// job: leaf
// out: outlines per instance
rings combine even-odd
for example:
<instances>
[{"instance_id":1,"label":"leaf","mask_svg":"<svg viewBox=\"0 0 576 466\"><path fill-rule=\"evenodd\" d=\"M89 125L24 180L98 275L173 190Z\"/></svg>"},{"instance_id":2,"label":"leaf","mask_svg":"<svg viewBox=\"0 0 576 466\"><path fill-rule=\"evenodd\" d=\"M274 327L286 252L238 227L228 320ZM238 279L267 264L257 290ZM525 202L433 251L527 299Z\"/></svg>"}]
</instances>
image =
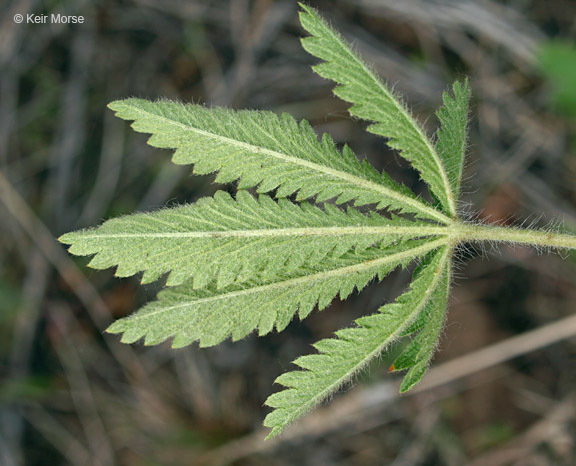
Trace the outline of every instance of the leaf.
<instances>
[{"instance_id":1,"label":"leaf","mask_svg":"<svg viewBox=\"0 0 576 466\"><path fill-rule=\"evenodd\" d=\"M431 302L436 300L437 291L447 276L446 270L449 266L450 252L449 247L442 247L430 257L428 264L417 272L408 290L393 303L381 307L378 313L355 320L356 327L338 331L335 338L322 340L314 345L319 354L302 356L293 362L303 370L284 373L275 381L287 388L270 396L265 403L275 409L265 418L264 425L273 429L267 438L271 438L282 432L286 427L341 387L399 337L402 333Z\"/></svg>"},{"instance_id":2,"label":"leaf","mask_svg":"<svg viewBox=\"0 0 576 466\"><path fill-rule=\"evenodd\" d=\"M450 262L444 270L441 280L432 298L420 314L417 320L420 320L423 328L410 344L393 363L394 371L409 369L402 382L400 389L401 393L409 391L422 379L435 351L439 338L444 323L450 289L451 275L451 271Z\"/></svg>"},{"instance_id":3,"label":"leaf","mask_svg":"<svg viewBox=\"0 0 576 466\"><path fill-rule=\"evenodd\" d=\"M118 265L116 276L125 277L144 271L142 283L150 283L169 271L167 282L169 286L179 285L193 277L194 288L203 288L216 279L218 289L233 283L245 281L257 273L265 275L283 267L286 273L306 265L315 265L327 255L340 256L352 248L361 251L375 244L386 245L398 240L446 233L444 227L416 223L394 216L391 220L373 213L369 217L351 208L346 212L327 204L323 210L305 202L299 206L283 198L276 202L266 195L260 195L258 201L246 192L239 190L236 201L227 193L220 191L212 198L204 198L191 205L111 219L98 228L82 230L63 235L59 241L71 245L69 252L76 255L95 255L89 265L99 270Z\"/></svg>"},{"instance_id":4,"label":"leaf","mask_svg":"<svg viewBox=\"0 0 576 466\"><path fill-rule=\"evenodd\" d=\"M469 109L470 90L468 80L463 83L455 82L453 86L453 97L446 93L443 94L444 106L439 109L436 114L442 126L437 133L437 140L435 146L438 154L442 160L447 172L449 181L452 188L452 196L457 201L460 196L460 188L467 141L468 107Z\"/></svg>"},{"instance_id":5,"label":"leaf","mask_svg":"<svg viewBox=\"0 0 576 466\"><path fill-rule=\"evenodd\" d=\"M356 205L376 204L380 208L385 207L416 214L420 217L446 223L450 220L406 188L396 183L385 173L379 173L366 162L360 163L347 145L339 152L330 136L324 134L320 141L307 121L299 122L287 114L277 115L270 112L212 108L166 101L151 102L139 99L128 99L111 103L109 107L121 118L134 121L132 126L137 132L153 133L148 143L155 147L177 149L172 160L177 164L194 164L194 174L205 174L219 172L216 181L222 183L239 180L239 189L245 189L257 186L260 193L276 190L277 197L285 197L297 192L296 200L300 201L316 196L318 202L333 198L340 204L354 199Z\"/></svg>"},{"instance_id":6,"label":"leaf","mask_svg":"<svg viewBox=\"0 0 576 466\"><path fill-rule=\"evenodd\" d=\"M313 67L314 71L324 78L335 81L338 85L334 90L335 95L353 104L349 110L352 115L374 123L367 128L370 132L387 138L389 146L395 149L417 169L433 194L440 202L445 212L452 217L456 218L456 201L453 195L454 187L450 184L450 180L442 159L439 155L419 124L412 116L399 97L395 95L357 54L351 48L346 42L313 8L300 4L303 10L300 14L301 25L311 36L302 39L302 45L308 52L324 62Z\"/></svg>"},{"instance_id":7,"label":"leaf","mask_svg":"<svg viewBox=\"0 0 576 466\"><path fill-rule=\"evenodd\" d=\"M187 284L160 292L157 301L149 304L131 316L118 320L107 330L111 333L123 333L122 342L131 343L143 337L147 345L158 344L174 336L173 347L186 346L198 340L201 346L211 346L219 343L230 335L235 341L242 338L256 328L261 336L276 328L279 332L286 327L297 311L301 319L305 318L316 305L323 310L337 294L344 300L354 289L360 290L374 277L381 279L395 268L409 263L413 258L421 256L446 243L446 238L429 242L424 240L410 241L382 248L371 248L361 252L350 253L338 258L327 259L321 264L291 273L280 271L274 276L251 281L240 285L232 285L219 290L212 286L202 290L195 290Z\"/></svg>"}]
</instances>

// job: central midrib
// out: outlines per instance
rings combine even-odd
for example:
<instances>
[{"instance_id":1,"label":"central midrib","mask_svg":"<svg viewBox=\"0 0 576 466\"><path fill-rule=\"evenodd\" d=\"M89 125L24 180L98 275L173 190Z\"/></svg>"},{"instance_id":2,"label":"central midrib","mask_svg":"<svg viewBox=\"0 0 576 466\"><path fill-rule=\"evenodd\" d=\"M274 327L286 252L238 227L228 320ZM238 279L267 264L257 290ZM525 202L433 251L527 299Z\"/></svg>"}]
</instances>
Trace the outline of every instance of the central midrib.
<instances>
[{"instance_id":1,"label":"central midrib","mask_svg":"<svg viewBox=\"0 0 576 466\"><path fill-rule=\"evenodd\" d=\"M414 237L453 234L449 227L431 226L379 226L377 227L324 227L312 228L308 227L296 228L263 229L218 231L196 231L152 233L99 233L82 235L82 239L109 239L132 238L170 238L174 239L181 238L238 238L261 237L304 236L329 236L352 235L369 235L388 234L401 236L410 235Z\"/></svg>"},{"instance_id":2,"label":"central midrib","mask_svg":"<svg viewBox=\"0 0 576 466\"><path fill-rule=\"evenodd\" d=\"M255 293L266 290L272 290L328 278L335 276L349 274L356 272L360 272L390 263L397 263L409 258L414 258L446 244L446 239L439 239L414 248L376 259L372 259L362 263L304 276L279 282L236 291L186 302L153 311L140 315L137 314L133 317L127 317L130 319L147 319L155 315L181 308L194 304L200 304Z\"/></svg>"},{"instance_id":3,"label":"central midrib","mask_svg":"<svg viewBox=\"0 0 576 466\"><path fill-rule=\"evenodd\" d=\"M387 187L353 175L305 160L285 154L269 149L247 143L216 134L197 128L192 127L158 114L149 112L138 107L132 107L138 112L161 119L170 124L180 127L185 130L197 133L213 139L224 141L234 146L243 147L253 151L269 155L276 158L299 165L345 180L362 187L370 190L380 192L388 197L409 205L418 211L434 218L439 221L446 223L450 223L451 219L434 208L428 206L417 200L401 194Z\"/></svg>"}]
</instances>

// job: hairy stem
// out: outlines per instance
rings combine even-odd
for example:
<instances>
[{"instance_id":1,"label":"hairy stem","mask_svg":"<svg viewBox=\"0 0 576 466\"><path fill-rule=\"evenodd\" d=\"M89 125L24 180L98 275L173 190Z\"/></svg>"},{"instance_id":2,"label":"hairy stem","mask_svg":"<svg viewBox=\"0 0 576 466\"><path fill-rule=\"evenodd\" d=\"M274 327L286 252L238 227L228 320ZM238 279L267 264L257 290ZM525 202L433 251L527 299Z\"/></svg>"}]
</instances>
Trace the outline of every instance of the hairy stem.
<instances>
[{"instance_id":1,"label":"hairy stem","mask_svg":"<svg viewBox=\"0 0 576 466\"><path fill-rule=\"evenodd\" d=\"M452 234L453 238L459 242L488 241L497 241L538 246L555 248L576 249L576 235L571 234L559 233L548 230L535 230L485 225L460 223L451 226Z\"/></svg>"}]
</instances>

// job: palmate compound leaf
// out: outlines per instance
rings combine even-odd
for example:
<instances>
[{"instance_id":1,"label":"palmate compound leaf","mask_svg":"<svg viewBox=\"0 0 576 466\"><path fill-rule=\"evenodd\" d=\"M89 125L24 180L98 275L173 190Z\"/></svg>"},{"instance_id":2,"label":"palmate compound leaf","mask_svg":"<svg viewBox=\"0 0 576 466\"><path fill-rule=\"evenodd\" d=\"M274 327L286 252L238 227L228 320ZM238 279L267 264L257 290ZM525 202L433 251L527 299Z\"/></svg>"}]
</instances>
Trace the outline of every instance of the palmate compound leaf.
<instances>
[{"instance_id":1,"label":"palmate compound leaf","mask_svg":"<svg viewBox=\"0 0 576 466\"><path fill-rule=\"evenodd\" d=\"M296 312L302 320L317 306L323 310L337 294L344 300L354 289L360 290L375 277L381 279L397 267L407 265L410 261L446 244L447 240L442 238L431 240L410 240L388 246L371 248L361 252L350 252L338 258L326 258L322 263L289 273L279 270L275 275L258 278L240 285L236 284L220 289L213 287L201 290L195 290L187 284L165 290L159 293L157 301L148 304L135 314L117 321L107 330L112 333L123 333L122 342L131 343L145 337L145 344L157 344L173 337L172 347L182 347L199 340L201 346L212 346L231 336L233 340L241 339L256 328L261 336L276 328L279 332L286 327Z\"/></svg>"},{"instance_id":2,"label":"palmate compound leaf","mask_svg":"<svg viewBox=\"0 0 576 466\"><path fill-rule=\"evenodd\" d=\"M319 353L300 357L293 362L303 370L284 373L275 381L287 388L272 395L267 399L266 404L275 409L265 418L264 425L273 429L267 438L275 437L290 424L337 390L363 368L369 361L378 356L393 342L422 314L434 313L438 309L445 309L447 291L450 281L450 269L451 251L448 246L443 246L429 256L424 266L418 269L408 290L395 301L380 308L378 313L356 320L356 326L336 332L336 337L319 341L314 346ZM409 385L422 374L431 355L426 352L407 375Z\"/></svg>"},{"instance_id":3,"label":"palmate compound leaf","mask_svg":"<svg viewBox=\"0 0 576 466\"><path fill-rule=\"evenodd\" d=\"M217 289L248 280L256 274L267 275L282 268L286 274L305 266L313 266L323 260L326 255L337 258L352 248L361 251L373 245L388 246L397 240L445 234L446 228L421 222L414 222L395 216L388 219L377 214L365 215L352 208L345 212L327 204L323 210L306 202L299 205L285 199L274 200L265 194L256 199L244 191L239 191L235 201L228 193L220 191L212 198L203 198L194 204L111 219L98 228L82 230L63 235L59 241L71 245L69 252L76 255L95 255L89 265L97 270L117 266L116 275L122 277L130 276L143 271L142 283L148 283L169 272L167 286L179 285L192 278L194 289L203 288L215 280Z\"/></svg>"},{"instance_id":4,"label":"palmate compound leaf","mask_svg":"<svg viewBox=\"0 0 576 466\"><path fill-rule=\"evenodd\" d=\"M449 224L450 219L404 186L398 184L385 173L379 173L366 161L360 163L348 146L339 152L331 137L325 133L320 141L307 121L298 122L288 114L277 115L271 112L213 108L167 101L152 102L135 98L113 102L109 106L121 118L134 121L132 126L137 132L152 133L148 143L154 147L177 149L172 159L175 164L193 164L195 174L218 173L215 181L223 183L239 180L239 188L244 189L258 186L258 192L264 193L276 190L276 197L285 197L297 192L296 200L301 201L315 196L318 203L335 197L337 204L354 200L355 205L376 204L378 208L388 207L402 212L415 214L422 218Z\"/></svg>"},{"instance_id":5,"label":"palmate compound leaf","mask_svg":"<svg viewBox=\"0 0 576 466\"><path fill-rule=\"evenodd\" d=\"M237 200L222 192L191 205L110 220L98 228L71 233L60 237L74 255L94 255L90 265L96 268L116 266L119 277L143 272L143 284L168 274L166 290L136 313L111 325L108 332L122 334L122 342L131 343L143 338L146 344L157 344L173 337L172 345L179 348L198 340L201 346L214 345L229 337L238 340L256 329L260 335L285 328L296 313L303 320L315 306L322 310L338 295L344 300L350 293L416 259L423 259L407 292L372 316L357 319L355 327L336 332L336 337L316 343L317 353L294 361L302 370L286 373L276 380L287 388L266 400L274 410L265 420L272 437L339 388L396 339L415 335L395 363L395 370L408 369L400 390L410 390L421 378L432 357L444 319L450 283L450 257L460 223L456 211L466 142L469 83L453 85L453 95L444 94L444 105L437 113L441 125L434 145L404 105L313 9L302 5L301 22L311 36L302 40L305 49L324 61L314 68L322 76L337 82L336 95L351 103L351 113L372 123L368 130L386 138L418 171L440 206L434 207L365 162L360 163L347 145L340 152L328 134L319 140L308 122L269 112L239 111L170 102L129 99L109 104L119 117L132 121L134 130L152 134L148 142L155 147L176 149L173 159L176 164L193 164L195 174L217 173L216 182L239 181ZM392 214L390 220L374 213L365 215L350 207L346 212L327 204L322 210L305 201L312 198L318 203L334 198L337 204L353 201L356 207L369 204L412 215L413 220ZM254 198L241 189L256 187L261 196ZM282 198L295 194L297 204ZM275 192L278 202L263 193Z\"/></svg>"},{"instance_id":6,"label":"palmate compound leaf","mask_svg":"<svg viewBox=\"0 0 576 466\"><path fill-rule=\"evenodd\" d=\"M410 113L400 98L393 93L378 76L349 45L313 8L300 4L303 10L300 14L301 25L311 36L302 39L302 45L309 53L324 61L312 68L322 77L335 81L338 85L334 90L335 95L352 104L349 110L352 115L373 122L367 129L373 133L387 138L389 146L395 149L417 169L433 194L440 202L445 212L452 218L457 218L457 198L453 193L458 191L445 166L446 158L440 155L422 128ZM444 152L444 156L452 156Z\"/></svg>"}]
</instances>

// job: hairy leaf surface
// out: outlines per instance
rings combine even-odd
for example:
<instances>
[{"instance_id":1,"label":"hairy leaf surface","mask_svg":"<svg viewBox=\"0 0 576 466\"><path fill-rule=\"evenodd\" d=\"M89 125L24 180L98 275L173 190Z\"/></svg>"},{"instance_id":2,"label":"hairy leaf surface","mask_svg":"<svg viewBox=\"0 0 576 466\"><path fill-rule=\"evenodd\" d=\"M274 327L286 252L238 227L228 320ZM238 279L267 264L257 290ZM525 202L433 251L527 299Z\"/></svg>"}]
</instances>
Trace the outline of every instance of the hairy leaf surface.
<instances>
[{"instance_id":1,"label":"hairy leaf surface","mask_svg":"<svg viewBox=\"0 0 576 466\"><path fill-rule=\"evenodd\" d=\"M421 330L410 344L395 361L393 367L394 371L409 369L402 382L400 390L403 393L413 388L423 377L436 349L445 318L450 290L451 274L451 266L449 262L444 270L442 277L432 298L421 312L417 320L417 327L411 330Z\"/></svg>"},{"instance_id":2,"label":"hairy leaf surface","mask_svg":"<svg viewBox=\"0 0 576 466\"><path fill-rule=\"evenodd\" d=\"M268 438L276 436L291 423L311 409L347 382L372 359L377 356L401 335L404 331L431 302L440 302L437 295L443 292L441 284L449 274L450 249L444 246L434 254L427 265L419 270L412 282L408 291L401 295L395 302L381 307L378 313L356 320L356 326L336 332L336 338L322 340L314 345L319 354L302 356L293 362L303 370L284 373L275 381L287 388L270 396L265 404L276 409L266 417L264 424L272 429Z\"/></svg>"},{"instance_id":3,"label":"hairy leaf surface","mask_svg":"<svg viewBox=\"0 0 576 466\"><path fill-rule=\"evenodd\" d=\"M419 225L396 216L388 219L377 214L365 215L351 208L346 212L327 204L323 210L306 202L298 205L284 199L274 200L263 194L257 200L246 192L239 190L236 201L227 193L220 191L212 198L204 198L190 205L111 219L98 228L83 230L63 235L59 241L71 245L69 252L78 255L95 255L89 266L99 269L117 266L116 276L125 277L143 271L142 283L148 283L169 272L167 284L171 286L180 284L192 277L194 288L202 288L216 279L218 288L247 280L257 273L266 275L282 267L287 273L306 265L315 265L327 255L338 257L352 248L361 251L373 245L387 245L402 238L413 238L441 234L443 228L427 224Z\"/></svg>"},{"instance_id":4,"label":"hairy leaf surface","mask_svg":"<svg viewBox=\"0 0 576 466\"><path fill-rule=\"evenodd\" d=\"M112 333L123 333L122 341L131 343L145 336L145 344L158 344L174 336L173 347L181 347L199 341L201 346L211 346L219 343L229 336L236 340L242 338L256 328L261 336L275 328L280 331L286 327L297 311L302 320L318 305L319 309L325 308L337 294L344 300L354 289L360 290L374 277L381 279L395 268L409 263L412 259L423 255L445 243L445 238L429 242L422 240L408 241L395 245L346 254L338 258L327 259L320 264L290 274L280 270L276 275L221 289L210 287L204 290L195 290L188 284L162 291L155 302L150 303L133 315L115 322L108 331Z\"/></svg>"},{"instance_id":5,"label":"hairy leaf surface","mask_svg":"<svg viewBox=\"0 0 576 466\"><path fill-rule=\"evenodd\" d=\"M467 142L467 131L470 90L467 79L463 84L459 82L455 82L453 86L453 96L445 92L443 96L444 105L436 113L441 125L437 135L437 140L435 145L437 152L446 168L450 185L452 189L452 195L455 200L458 200L460 196L460 188L466 148Z\"/></svg>"},{"instance_id":6,"label":"hairy leaf surface","mask_svg":"<svg viewBox=\"0 0 576 466\"><path fill-rule=\"evenodd\" d=\"M439 199L444 210L452 217L456 217L456 201L453 195L454 188L451 183L443 161L422 128L412 116L400 98L394 94L370 68L351 48L346 42L314 9L301 4L303 10L300 14L302 26L312 36L302 39L303 46L309 53L325 62L312 67L320 76L335 81L338 85L334 90L335 95L352 104L349 111L353 115L374 123L367 128L370 132L388 138L388 145L398 150L402 156L412 163L435 196Z\"/></svg>"},{"instance_id":7,"label":"hairy leaf surface","mask_svg":"<svg viewBox=\"0 0 576 466\"><path fill-rule=\"evenodd\" d=\"M366 162L360 163L348 146L339 153L330 135L324 134L320 141L307 121L298 122L288 114L277 115L270 112L213 108L167 101L152 102L139 99L127 99L109 104L120 118L134 121L132 126L136 131L153 134L148 143L155 147L177 149L172 160L177 164L194 164L194 174L219 173L215 181L223 183L239 180L239 188L244 189L257 186L260 193L276 190L277 197L285 197L297 192L297 201L317 196L317 202L335 198L338 203L354 200L355 205L377 204L377 206L416 214L421 217L446 222L446 217L408 189L392 180L386 173L380 173Z\"/></svg>"}]
</instances>

